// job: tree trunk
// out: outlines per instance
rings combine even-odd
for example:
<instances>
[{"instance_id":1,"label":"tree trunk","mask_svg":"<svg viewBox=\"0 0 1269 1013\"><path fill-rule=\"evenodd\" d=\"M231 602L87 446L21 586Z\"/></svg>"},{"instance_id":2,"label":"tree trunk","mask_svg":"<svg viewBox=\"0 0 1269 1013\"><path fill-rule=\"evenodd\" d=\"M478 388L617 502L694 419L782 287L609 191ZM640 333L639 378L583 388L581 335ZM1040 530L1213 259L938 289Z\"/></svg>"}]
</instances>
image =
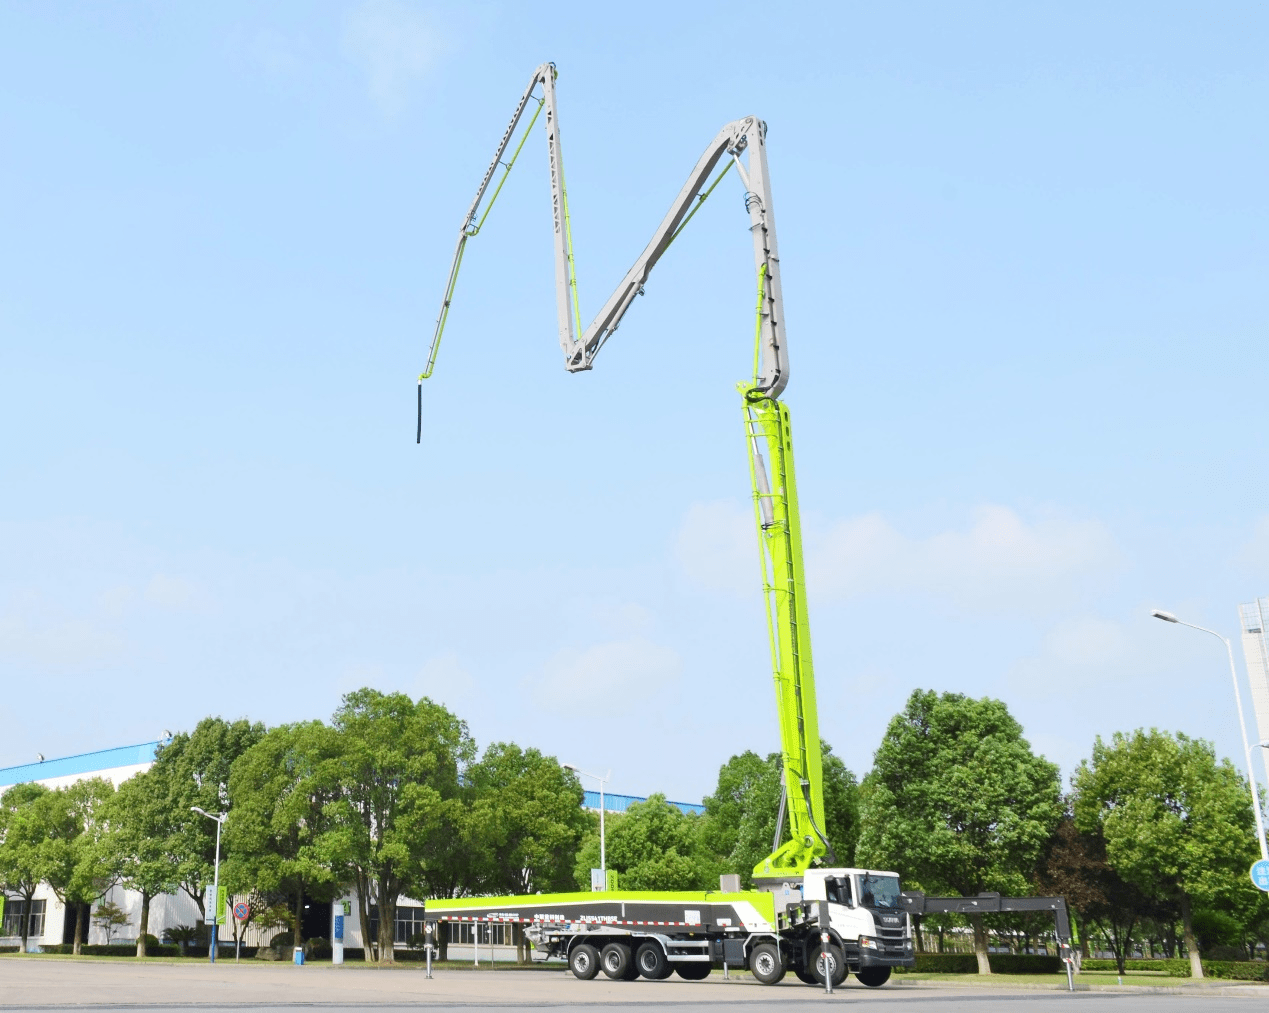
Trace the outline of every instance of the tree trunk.
<instances>
[{"instance_id":1,"label":"tree trunk","mask_svg":"<svg viewBox=\"0 0 1269 1013\"><path fill-rule=\"evenodd\" d=\"M73 905L74 919L75 917L72 939L72 954L76 956L81 955L81 928L84 917L82 910L83 905L76 901ZM71 910L72 905L68 904L66 909Z\"/></svg>"},{"instance_id":2,"label":"tree trunk","mask_svg":"<svg viewBox=\"0 0 1269 1013\"><path fill-rule=\"evenodd\" d=\"M370 928L370 917L369 913L372 899L371 895L372 889L370 878L363 872L359 870L356 874L356 885L358 912L365 961L371 963L375 962L374 941L371 937Z\"/></svg>"},{"instance_id":3,"label":"tree trunk","mask_svg":"<svg viewBox=\"0 0 1269 1013\"><path fill-rule=\"evenodd\" d=\"M379 960L381 964L390 965L394 963L395 923L395 914L397 897L382 880L379 885L379 923L378 930Z\"/></svg>"},{"instance_id":4,"label":"tree trunk","mask_svg":"<svg viewBox=\"0 0 1269 1013\"><path fill-rule=\"evenodd\" d=\"M978 974L983 975L991 975L991 971L987 949L988 945L988 934L984 926L981 914L971 914L969 917L973 930L974 946L978 964Z\"/></svg>"},{"instance_id":5,"label":"tree trunk","mask_svg":"<svg viewBox=\"0 0 1269 1013\"><path fill-rule=\"evenodd\" d=\"M1191 904L1189 894L1183 891L1180 896L1184 935L1184 941L1189 957L1192 978L1201 980L1204 976L1198 944L1193 930Z\"/></svg>"},{"instance_id":6,"label":"tree trunk","mask_svg":"<svg viewBox=\"0 0 1269 1013\"><path fill-rule=\"evenodd\" d=\"M296 891L296 905L294 917L294 925L293 938L295 946L302 946L304 942L302 936L302 925L304 894L304 889L301 881Z\"/></svg>"},{"instance_id":7,"label":"tree trunk","mask_svg":"<svg viewBox=\"0 0 1269 1013\"><path fill-rule=\"evenodd\" d=\"M146 936L149 930L149 914L152 895L147 891L143 890L139 933L137 942L136 957L141 958L146 957Z\"/></svg>"},{"instance_id":8,"label":"tree trunk","mask_svg":"<svg viewBox=\"0 0 1269 1013\"><path fill-rule=\"evenodd\" d=\"M75 946L75 952L79 953L87 940L91 911L91 904L82 901L78 906Z\"/></svg>"}]
</instances>

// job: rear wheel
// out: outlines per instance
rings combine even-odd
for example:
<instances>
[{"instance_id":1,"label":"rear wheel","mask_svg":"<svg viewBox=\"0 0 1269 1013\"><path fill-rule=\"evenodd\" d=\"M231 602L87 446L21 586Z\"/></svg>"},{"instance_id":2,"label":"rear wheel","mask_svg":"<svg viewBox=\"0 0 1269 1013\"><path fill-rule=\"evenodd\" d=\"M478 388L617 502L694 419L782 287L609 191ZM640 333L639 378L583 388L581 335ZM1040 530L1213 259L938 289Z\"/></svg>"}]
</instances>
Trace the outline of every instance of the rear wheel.
<instances>
[{"instance_id":1,"label":"rear wheel","mask_svg":"<svg viewBox=\"0 0 1269 1013\"><path fill-rule=\"evenodd\" d=\"M708 961L678 962L674 967L675 972L684 979L691 981L703 980L709 976L712 970L712 965Z\"/></svg>"},{"instance_id":2,"label":"rear wheel","mask_svg":"<svg viewBox=\"0 0 1269 1013\"><path fill-rule=\"evenodd\" d=\"M630 971L635 971L633 976L637 977L637 971L633 966L633 956L628 945L621 942L611 942L603 947L599 957L600 965L605 975L612 979L619 980L628 980L631 976Z\"/></svg>"},{"instance_id":3,"label":"rear wheel","mask_svg":"<svg viewBox=\"0 0 1269 1013\"><path fill-rule=\"evenodd\" d=\"M585 980L593 979L600 969L599 954L594 945L583 943L574 947L569 956L569 965L572 972L578 979Z\"/></svg>"},{"instance_id":4,"label":"rear wheel","mask_svg":"<svg viewBox=\"0 0 1269 1013\"><path fill-rule=\"evenodd\" d=\"M778 983L785 976L785 969L777 945L770 943L761 943L754 947L749 956L749 969L756 979L765 986Z\"/></svg>"},{"instance_id":5,"label":"rear wheel","mask_svg":"<svg viewBox=\"0 0 1269 1013\"><path fill-rule=\"evenodd\" d=\"M882 986L889 980L891 973L891 967L868 967L856 972L855 976L863 985L874 988Z\"/></svg>"},{"instance_id":6,"label":"rear wheel","mask_svg":"<svg viewBox=\"0 0 1269 1013\"><path fill-rule=\"evenodd\" d=\"M811 972L817 985L823 986L826 972L825 967L826 963L833 987L839 987L845 980L847 976L847 969L842 950L834 944L829 944L827 949L817 945L812 951L810 955Z\"/></svg>"},{"instance_id":7,"label":"rear wheel","mask_svg":"<svg viewBox=\"0 0 1269 1013\"><path fill-rule=\"evenodd\" d=\"M649 940L640 945L635 954L635 960L639 973L644 977L650 980L661 980L668 977L672 973L672 969L661 946L656 942Z\"/></svg>"}]
</instances>

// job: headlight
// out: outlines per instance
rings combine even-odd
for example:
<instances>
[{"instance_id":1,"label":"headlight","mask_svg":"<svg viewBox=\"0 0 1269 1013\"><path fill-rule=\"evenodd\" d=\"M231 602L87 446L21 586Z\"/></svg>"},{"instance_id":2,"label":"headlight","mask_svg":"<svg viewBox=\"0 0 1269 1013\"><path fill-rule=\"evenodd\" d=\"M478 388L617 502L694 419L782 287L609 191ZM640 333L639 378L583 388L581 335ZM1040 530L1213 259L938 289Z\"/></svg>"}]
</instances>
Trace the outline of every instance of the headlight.
<instances>
[{"instance_id":1,"label":"headlight","mask_svg":"<svg viewBox=\"0 0 1269 1013\"><path fill-rule=\"evenodd\" d=\"M913 949L913 943L911 939L905 939L904 944L904 948L906 952L911 952Z\"/></svg>"},{"instance_id":2,"label":"headlight","mask_svg":"<svg viewBox=\"0 0 1269 1013\"><path fill-rule=\"evenodd\" d=\"M865 936L860 936L858 941L861 949L865 949L878 950L879 948L877 939Z\"/></svg>"}]
</instances>

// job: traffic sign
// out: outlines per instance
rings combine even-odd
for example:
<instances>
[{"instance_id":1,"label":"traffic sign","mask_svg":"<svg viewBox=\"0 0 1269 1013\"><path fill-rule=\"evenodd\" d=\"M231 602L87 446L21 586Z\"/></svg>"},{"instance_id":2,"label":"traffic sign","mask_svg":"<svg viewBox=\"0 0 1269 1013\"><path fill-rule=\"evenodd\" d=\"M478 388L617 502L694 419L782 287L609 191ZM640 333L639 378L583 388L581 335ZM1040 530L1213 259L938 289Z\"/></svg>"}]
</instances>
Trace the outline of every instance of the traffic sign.
<instances>
[{"instance_id":1,"label":"traffic sign","mask_svg":"<svg viewBox=\"0 0 1269 1013\"><path fill-rule=\"evenodd\" d=\"M246 921L250 913L249 905L245 902L240 901L235 904L233 908L234 917L239 921Z\"/></svg>"},{"instance_id":2,"label":"traffic sign","mask_svg":"<svg viewBox=\"0 0 1269 1013\"><path fill-rule=\"evenodd\" d=\"M1269 860L1261 859L1252 864L1250 871L1250 877L1254 885L1262 891L1269 892Z\"/></svg>"}]
</instances>

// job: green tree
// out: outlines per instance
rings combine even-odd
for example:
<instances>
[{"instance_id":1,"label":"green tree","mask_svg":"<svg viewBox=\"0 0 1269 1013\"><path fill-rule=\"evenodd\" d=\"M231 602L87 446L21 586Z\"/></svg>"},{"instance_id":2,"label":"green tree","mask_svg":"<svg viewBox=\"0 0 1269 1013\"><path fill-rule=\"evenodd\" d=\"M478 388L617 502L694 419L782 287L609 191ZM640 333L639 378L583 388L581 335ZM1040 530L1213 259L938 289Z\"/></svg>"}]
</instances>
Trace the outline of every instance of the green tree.
<instances>
[{"instance_id":1,"label":"green tree","mask_svg":"<svg viewBox=\"0 0 1269 1013\"><path fill-rule=\"evenodd\" d=\"M161 777L153 769L135 775L121 783L111 802L108 813L109 830L101 844L109 855L108 862L116 868L123 885L138 892L142 899L140 925L137 943L137 957L146 957L146 937L149 932L150 907L154 897L178 890L179 874L177 862L167 849L167 838L172 822L172 814Z\"/></svg>"},{"instance_id":2,"label":"green tree","mask_svg":"<svg viewBox=\"0 0 1269 1013\"><path fill-rule=\"evenodd\" d=\"M620 818L609 820L606 827L606 849L607 867L618 872L618 882L623 889L672 891L705 889L718 885L707 881L710 866L703 859L697 840L702 818L689 815L667 802L663 794L654 794L645 801L631 804ZM599 866L598 841L592 838L582 850L575 868L575 882L584 889L590 888L590 868Z\"/></svg>"},{"instance_id":3,"label":"green tree","mask_svg":"<svg viewBox=\"0 0 1269 1013\"><path fill-rule=\"evenodd\" d=\"M1002 702L986 698L976 700L959 694L917 690L890 723L874 758L874 767L861 784L858 861L871 867L897 870L909 886L968 896L990 890L1016 895L1028 890L1032 875L1063 812L1057 767L1031 751L1020 726ZM987 935L981 916L970 916L980 974L989 974Z\"/></svg>"},{"instance_id":4,"label":"green tree","mask_svg":"<svg viewBox=\"0 0 1269 1013\"><path fill-rule=\"evenodd\" d=\"M571 885L578 848L589 824L582 806L584 793L576 774L562 768L556 759L511 743L493 743L467 772L471 800L465 823L465 841L476 857L472 886L475 892L525 894L566 889Z\"/></svg>"},{"instance_id":5,"label":"green tree","mask_svg":"<svg viewBox=\"0 0 1269 1013\"><path fill-rule=\"evenodd\" d=\"M339 854L356 882L363 938L369 942L370 904L377 903L379 911L378 951L381 962L392 963L397 898L414 887L425 889L432 862L452 855L452 801L460 795L459 772L473 760L474 749L466 724L443 707L424 697L416 703L404 694L386 694L367 688L346 695L332 722L342 739L341 788L343 814Z\"/></svg>"},{"instance_id":6,"label":"green tree","mask_svg":"<svg viewBox=\"0 0 1269 1013\"><path fill-rule=\"evenodd\" d=\"M191 810L195 805L214 815L225 812L229 805L229 776L234 761L264 735L264 725L241 719L230 722L218 717L209 717L201 720L192 733L179 733L159 749L152 769L156 799L168 814L163 836L164 846L175 866L177 884L195 903L205 918L204 893L212 882L215 853L216 827L213 821ZM222 862L229 856L222 848Z\"/></svg>"},{"instance_id":7,"label":"green tree","mask_svg":"<svg viewBox=\"0 0 1269 1013\"><path fill-rule=\"evenodd\" d=\"M79 954L87 935L87 914L92 904L109 892L119 880L119 868L112 852L105 844L109 831L109 816L115 790L112 783L102 778L85 778L59 789L46 797L48 837L45 844L46 851L45 880L68 911L74 911L76 920L73 947L74 954Z\"/></svg>"},{"instance_id":8,"label":"green tree","mask_svg":"<svg viewBox=\"0 0 1269 1013\"><path fill-rule=\"evenodd\" d=\"M1075 820L1083 831L1099 830L1105 837L1107 861L1126 879L1153 897L1179 903L1192 976L1202 978L1200 947L1194 928L1194 904L1227 900L1257 853L1249 788L1228 759L1218 762L1212 744L1185 736L1139 729L1131 734L1116 733L1109 744L1097 737L1091 760L1083 762L1073 778Z\"/></svg>"},{"instance_id":9,"label":"green tree","mask_svg":"<svg viewBox=\"0 0 1269 1013\"><path fill-rule=\"evenodd\" d=\"M781 753L772 753L764 760L751 751L731 757L721 768L714 793L705 799L706 817L701 828L701 844L719 872L738 873L745 888L750 886L754 866L772 852L779 807L781 782ZM826 742L822 742L823 793L825 809L825 833L833 847L839 865L852 865L859 832L859 789L855 777ZM788 839L787 819L781 839Z\"/></svg>"},{"instance_id":10,"label":"green tree","mask_svg":"<svg viewBox=\"0 0 1269 1013\"><path fill-rule=\"evenodd\" d=\"M108 946L112 941L112 935L115 928L129 924L130 918L126 911L112 901L100 903L93 915L93 920L106 931Z\"/></svg>"},{"instance_id":11,"label":"green tree","mask_svg":"<svg viewBox=\"0 0 1269 1013\"><path fill-rule=\"evenodd\" d=\"M339 872L327 835L335 829L343 756L339 734L318 720L272 728L233 763L229 781L230 807L223 838L229 856L224 863L224 880L232 891L285 892L293 901L292 920L295 945L303 945L302 920L305 898L329 900Z\"/></svg>"},{"instance_id":12,"label":"green tree","mask_svg":"<svg viewBox=\"0 0 1269 1013\"><path fill-rule=\"evenodd\" d=\"M50 789L32 782L11 786L0 798L0 883L6 893L14 893L22 900L27 914L21 921L21 951L27 953L31 905L35 894L46 874L47 858L44 848L47 834Z\"/></svg>"}]
</instances>

